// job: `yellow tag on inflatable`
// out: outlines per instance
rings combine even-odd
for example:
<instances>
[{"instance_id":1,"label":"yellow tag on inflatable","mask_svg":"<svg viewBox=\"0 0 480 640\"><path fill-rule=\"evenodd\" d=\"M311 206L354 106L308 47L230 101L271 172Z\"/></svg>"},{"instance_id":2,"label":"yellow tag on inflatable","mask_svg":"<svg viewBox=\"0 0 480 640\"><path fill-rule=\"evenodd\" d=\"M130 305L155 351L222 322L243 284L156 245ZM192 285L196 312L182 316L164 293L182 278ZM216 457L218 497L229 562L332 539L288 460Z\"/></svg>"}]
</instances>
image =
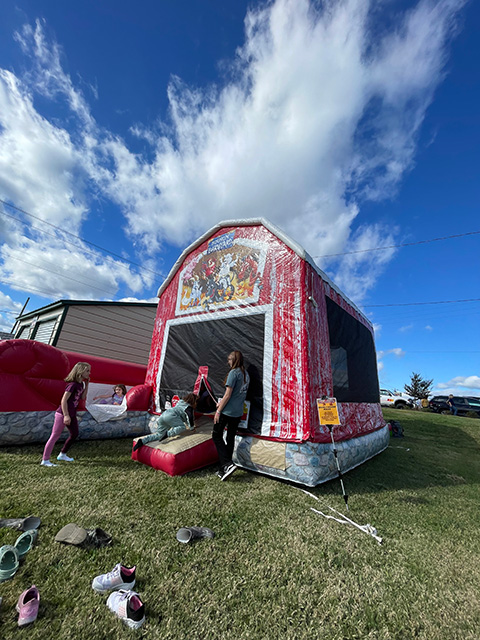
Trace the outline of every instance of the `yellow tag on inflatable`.
<instances>
[{"instance_id":1,"label":"yellow tag on inflatable","mask_svg":"<svg viewBox=\"0 0 480 640\"><path fill-rule=\"evenodd\" d=\"M337 403L336 398L324 398L322 399L317 399L317 406L320 424L321 425L340 425Z\"/></svg>"}]
</instances>

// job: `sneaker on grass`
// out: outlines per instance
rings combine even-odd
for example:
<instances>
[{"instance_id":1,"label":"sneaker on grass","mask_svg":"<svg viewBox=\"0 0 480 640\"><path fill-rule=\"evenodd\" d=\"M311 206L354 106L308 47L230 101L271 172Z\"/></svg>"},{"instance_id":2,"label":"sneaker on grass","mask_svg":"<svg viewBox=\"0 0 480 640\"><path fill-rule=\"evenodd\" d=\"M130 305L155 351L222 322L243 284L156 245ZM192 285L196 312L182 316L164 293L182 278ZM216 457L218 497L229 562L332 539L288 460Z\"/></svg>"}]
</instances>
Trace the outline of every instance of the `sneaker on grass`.
<instances>
[{"instance_id":1,"label":"sneaker on grass","mask_svg":"<svg viewBox=\"0 0 480 640\"><path fill-rule=\"evenodd\" d=\"M36 620L38 614L40 599L40 595L36 586L32 585L29 589L25 590L20 596L17 603L16 608L19 614L18 621L18 626L21 627L31 623Z\"/></svg>"},{"instance_id":2,"label":"sneaker on grass","mask_svg":"<svg viewBox=\"0 0 480 640\"><path fill-rule=\"evenodd\" d=\"M42 460L40 464L42 465L40 466L51 467L56 467L57 465L53 463L49 460Z\"/></svg>"},{"instance_id":3,"label":"sneaker on grass","mask_svg":"<svg viewBox=\"0 0 480 640\"><path fill-rule=\"evenodd\" d=\"M133 629L138 629L145 621L145 607L138 593L131 591L120 590L110 594L106 603L109 609L113 612L126 624Z\"/></svg>"},{"instance_id":4,"label":"sneaker on grass","mask_svg":"<svg viewBox=\"0 0 480 640\"><path fill-rule=\"evenodd\" d=\"M73 462L74 460L74 458L70 457L64 453L63 452L59 452L61 453L57 456L57 460L60 461Z\"/></svg>"},{"instance_id":5,"label":"sneaker on grass","mask_svg":"<svg viewBox=\"0 0 480 640\"><path fill-rule=\"evenodd\" d=\"M224 468L224 472L222 477L221 478L222 481L225 481L229 477L236 471L237 467L232 463L233 464L228 465Z\"/></svg>"},{"instance_id":6,"label":"sneaker on grass","mask_svg":"<svg viewBox=\"0 0 480 640\"><path fill-rule=\"evenodd\" d=\"M135 584L135 573L136 567L128 568L118 563L112 571L95 577L92 583L92 588L96 591L102 593L112 590L125 589L132 589Z\"/></svg>"}]
</instances>

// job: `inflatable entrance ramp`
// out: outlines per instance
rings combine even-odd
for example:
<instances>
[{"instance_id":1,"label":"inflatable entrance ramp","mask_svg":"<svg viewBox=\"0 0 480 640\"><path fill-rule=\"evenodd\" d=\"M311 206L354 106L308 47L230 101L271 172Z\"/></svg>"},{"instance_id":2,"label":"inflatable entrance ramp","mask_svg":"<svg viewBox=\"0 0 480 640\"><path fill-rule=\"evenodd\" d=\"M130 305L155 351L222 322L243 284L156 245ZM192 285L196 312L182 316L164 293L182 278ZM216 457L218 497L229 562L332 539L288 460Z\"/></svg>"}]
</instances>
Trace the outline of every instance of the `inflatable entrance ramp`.
<instances>
[{"instance_id":1,"label":"inflatable entrance ramp","mask_svg":"<svg viewBox=\"0 0 480 640\"><path fill-rule=\"evenodd\" d=\"M160 442L156 441L146 444L136 451L132 451L131 459L166 473L171 476L180 475L211 465L218 461L218 455L212 439L212 417L204 416L195 420L196 427L194 432L186 431L178 435Z\"/></svg>"}]
</instances>

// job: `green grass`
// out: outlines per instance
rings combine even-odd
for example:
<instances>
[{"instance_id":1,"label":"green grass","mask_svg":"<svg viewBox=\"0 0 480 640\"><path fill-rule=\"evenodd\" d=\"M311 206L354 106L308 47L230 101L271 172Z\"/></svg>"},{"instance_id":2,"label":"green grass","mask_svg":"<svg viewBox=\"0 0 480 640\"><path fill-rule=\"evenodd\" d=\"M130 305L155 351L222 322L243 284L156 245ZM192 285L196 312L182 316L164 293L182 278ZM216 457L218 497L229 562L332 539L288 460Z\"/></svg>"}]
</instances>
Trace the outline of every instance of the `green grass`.
<instances>
[{"instance_id":1,"label":"green grass","mask_svg":"<svg viewBox=\"0 0 480 640\"><path fill-rule=\"evenodd\" d=\"M227 482L221 483L210 468L174 479L130 460L130 440L78 442L71 451L77 461L50 469L39 467L42 445L4 448L0 453L0 517L39 515L42 519L38 540L13 579L0 584L0 638L115 640L135 634L144 639L329 639L476 639L480 638L479 595L480 591L479 482L480 420L418 412L388 410L384 415L401 421L407 437L391 440L388 450L345 476L352 520L374 525L384 540L382 547L359 530L326 520L310 511L310 506L325 510L327 504L345 513L338 482L334 481L310 490L322 500L322 505L291 485L240 470ZM137 565L137 588L145 602L147 621L139 631L129 631L105 606L106 598L90 589L93 576L110 570L118 562ZM89 528L99 526L114 536L113 547L89 551L56 543L53 537L69 521ZM34 582L41 591L39 620L27 631L17 629L15 605L20 593ZM192 525L205 525L215 530L216 538L182 546L174 537L178 527ZM0 528L0 545L14 543L18 532Z\"/></svg>"}]
</instances>

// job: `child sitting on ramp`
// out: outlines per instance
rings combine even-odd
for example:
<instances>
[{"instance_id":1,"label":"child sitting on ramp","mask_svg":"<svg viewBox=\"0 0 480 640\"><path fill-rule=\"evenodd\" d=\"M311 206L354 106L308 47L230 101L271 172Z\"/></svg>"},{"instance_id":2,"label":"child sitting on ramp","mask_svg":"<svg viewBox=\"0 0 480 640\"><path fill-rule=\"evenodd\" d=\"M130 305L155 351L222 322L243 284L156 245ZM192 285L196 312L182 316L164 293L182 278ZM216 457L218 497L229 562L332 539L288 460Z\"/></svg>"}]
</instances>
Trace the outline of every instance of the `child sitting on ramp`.
<instances>
[{"instance_id":1,"label":"child sitting on ramp","mask_svg":"<svg viewBox=\"0 0 480 640\"><path fill-rule=\"evenodd\" d=\"M164 411L157 420L156 431L148 435L138 439L133 448L133 452L137 450L145 444L154 441L158 441L175 436L186 430L194 430L194 410L196 406L198 398L196 394L190 393L185 396L173 407Z\"/></svg>"}]
</instances>

